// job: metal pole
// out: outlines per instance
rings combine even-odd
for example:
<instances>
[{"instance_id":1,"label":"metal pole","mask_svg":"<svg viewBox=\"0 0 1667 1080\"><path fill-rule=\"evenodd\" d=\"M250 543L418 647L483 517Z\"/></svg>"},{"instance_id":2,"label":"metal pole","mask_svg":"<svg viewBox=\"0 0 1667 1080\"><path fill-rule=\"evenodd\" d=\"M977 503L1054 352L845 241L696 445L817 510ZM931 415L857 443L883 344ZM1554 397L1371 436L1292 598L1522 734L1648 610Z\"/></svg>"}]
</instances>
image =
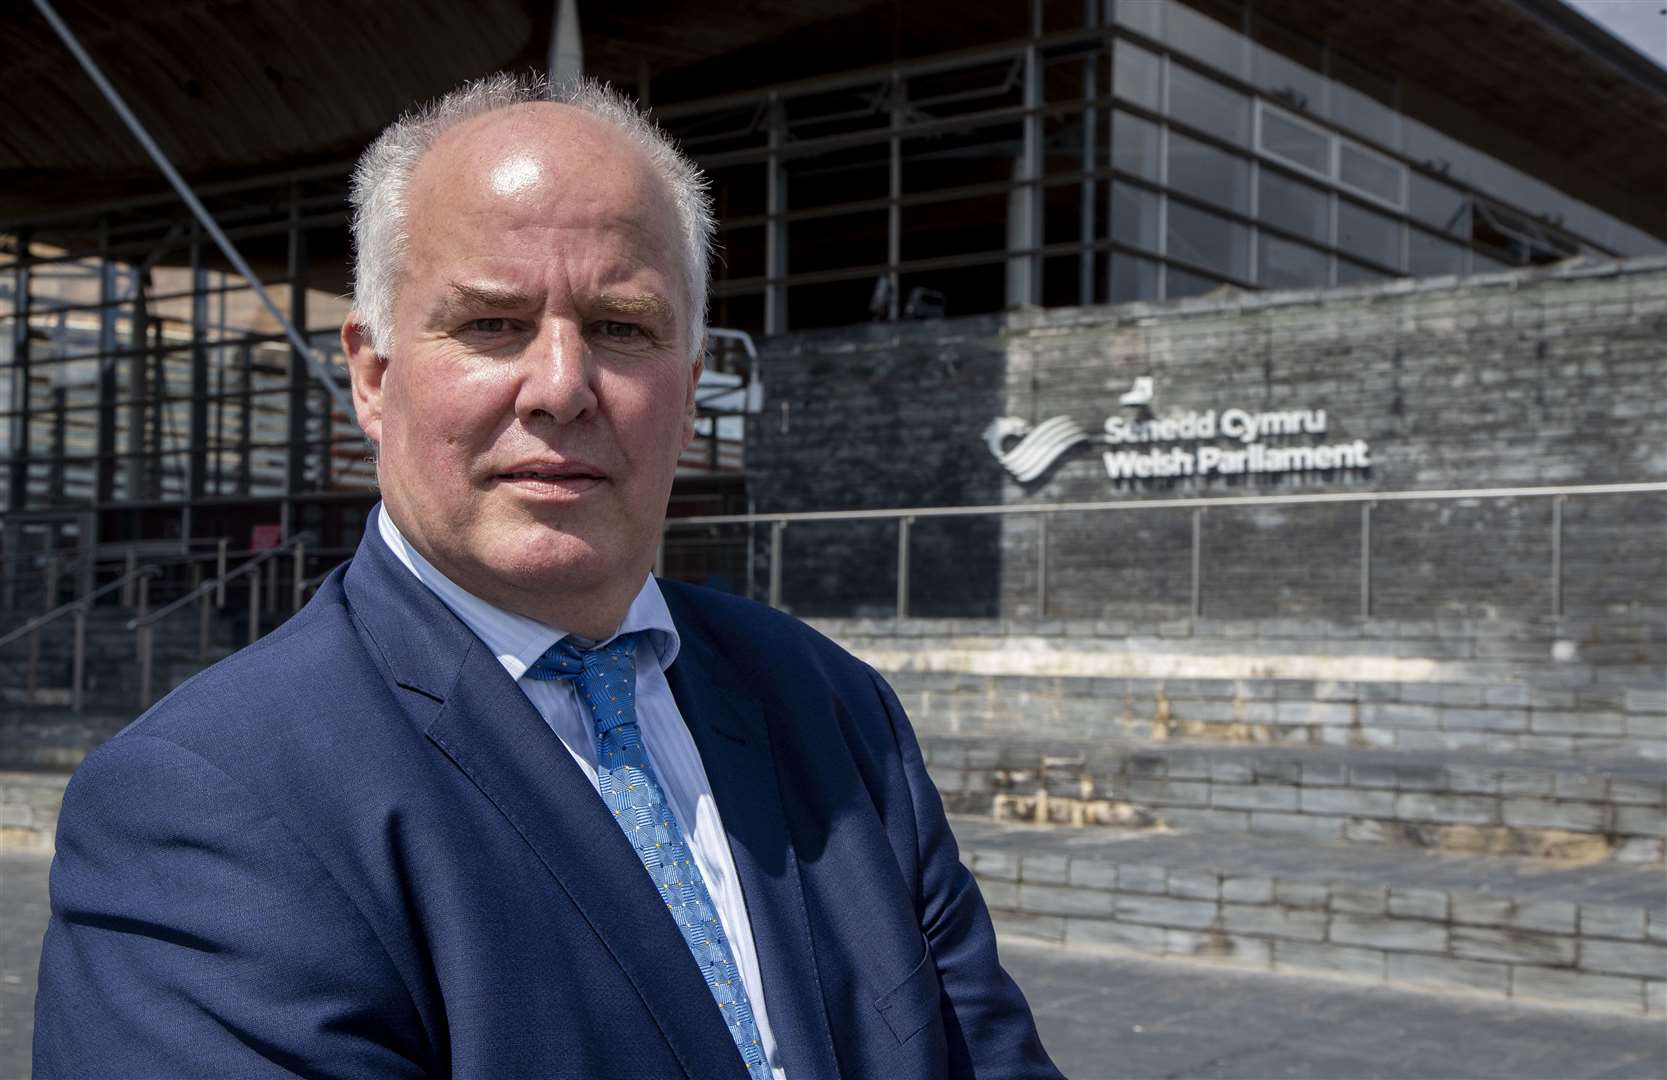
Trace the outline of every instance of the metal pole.
<instances>
[{"instance_id":1,"label":"metal pole","mask_svg":"<svg viewBox=\"0 0 1667 1080\"><path fill-rule=\"evenodd\" d=\"M265 609L275 613L278 609L277 600L277 584L279 567L277 558L272 558L267 563L263 571L257 571L257 575L265 578L266 588L266 596Z\"/></svg>"},{"instance_id":2,"label":"metal pole","mask_svg":"<svg viewBox=\"0 0 1667 1080\"><path fill-rule=\"evenodd\" d=\"M910 533L914 518L910 517L899 518L897 562L897 582L896 615L898 619L908 618L910 584L909 575L910 569L909 554Z\"/></svg>"},{"instance_id":3,"label":"metal pole","mask_svg":"<svg viewBox=\"0 0 1667 1080\"><path fill-rule=\"evenodd\" d=\"M293 577L293 603L292 610L299 611L302 605L305 577L305 541L299 541L294 548Z\"/></svg>"},{"instance_id":4,"label":"metal pole","mask_svg":"<svg viewBox=\"0 0 1667 1080\"><path fill-rule=\"evenodd\" d=\"M148 605L149 576L142 576L138 582L138 608L136 618L140 623L136 632L136 645L138 649L141 672L139 706L141 710L148 708L152 700L153 648L152 627L143 621Z\"/></svg>"},{"instance_id":5,"label":"metal pole","mask_svg":"<svg viewBox=\"0 0 1667 1080\"><path fill-rule=\"evenodd\" d=\"M1084 178L1079 201L1079 303L1086 306L1096 301L1096 253L1093 247L1095 236L1096 185L1094 180ZM1086 177L1096 169L1098 149L1096 142L1098 111L1094 105L1086 105L1081 116L1082 131L1081 168ZM1099 51L1088 55L1082 62L1083 95L1085 102L1097 99L1097 71ZM1086 0L1084 7L1084 26L1089 29L1098 25L1100 4L1095 0Z\"/></svg>"},{"instance_id":6,"label":"metal pole","mask_svg":"<svg viewBox=\"0 0 1667 1080\"><path fill-rule=\"evenodd\" d=\"M136 628L136 644L139 655L140 673L140 694L139 706L141 710L148 708L151 702L151 692L153 681L153 656L151 627L147 624Z\"/></svg>"},{"instance_id":7,"label":"metal pole","mask_svg":"<svg viewBox=\"0 0 1667 1080\"><path fill-rule=\"evenodd\" d=\"M1046 617L1048 558L1048 530L1049 514L1043 513L1038 516L1036 615L1038 619Z\"/></svg>"},{"instance_id":8,"label":"metal pole","mask_svg":"<svg viewBox=\"0 0 1667 1080\"><path fill-rule=\"evenodd\" d=\"M124 574L126 581L121 590L123 606L134 607L135 584L133 576L137 568L137 554L135 548L129 547L126 551L124 562Z\"/></svg>"},{"instance_id":9,"label":"metal pole","mask_svg":"<svg viewBox=\"0 0 1667 1080\"><path fill-rule=\"evenodd\" d=\"M208 595L204 594L199 601L198 636L198 662L206 662L210 635L210 604Z\"/></svg>"},{"instance_id":10,"label":"metal pole","mask_svg":"<svg viewBox=\"0 0 1667 1080\"><path fill-rule=\"evenodd\" d=\"M1369 618L1371 614L1371 560L1372 538L1372 514L1375 503L1363 503L1361 510L1360 564L1360 613L1362 618Z\"/></svg>"},{"instance_id":11,"label":"metal pole","mask_svg":"<svg viewBox=\"0 0 1667 1080\"><path fill-rule=\"evenodd\" d=\"M780 155L780 148L783 142L783 119L776 93L772 91L768 96L766 179L765 264L765 334L783 333L787 330L786 288L782 281L787 271L786 222L784 216L787 202L786 177Z\"/></svg>"},{"instance_id":12,"label":"metal pole","mask_svg":"<svg viewBox=\"0 0 1667 1080\"><path fill-rule=\"evenodd\" d=\"M323 364L169 160L47 0L34 0L34 4L158 167L237 272L245 278L262 303L273 316L297 352L304 357L315 378L325 387L336 407L349 417L357 417L351 401L329 375Z\"/></svg>"},{"instance_id":13,"label":"metal pole","mask_svg":"<svg viewBox=\"0 0 1667 1080\"><path fill-rule=\"evenodd\" d=\"M249 608L248 643L252 645L259 640L260 592L260 572L258 567L247 575L249 582Z\"/></svg>"},{"instance_id":14,"label":"metal pole","mask_svg":"<svg viewBox=\"0 0 1667 1080\"><path fill-rule=\"evenodd\" d=\"M59 558L55 554L47 559L46 564L43 592L45 603L43 610L50 611L58 606L58 582L61 572Z\"/></svg>"},{"instance_id":15,"label":"metal pole","mask_svg":"<svg viewBox=\"0 0 1667 1080\"><path fill-rule=\"evenodd\" d=\"M900 275L898 269L901 259L901 204L903 177L902 172L901 137L905 119L904 98L906 85L895 68L891 76L889 109L890 113L888 213L887 282L887 319L893 321L897 320L900 312Z\"/></svg>"},{"instance_id":16,"label":"metal pole","mask_svg":"<svg viewBox=\"0 0 1667 1080\"><path fill-rule=\"evenodd\" d=\"M1202 508L1193 509L1191 526L1192 532L1191 557L1191 611L1194 618L1202 617L1202 583L1201 576L1202 544L1201 521L1204 512Z\"/></svg>"},{"instance_id":17,"label":"metal pole","mask_svg":"<svg viewBox=\"0 0 1667 1080\"><path fill-rule=\"evenodd\" d=\"M223 536L217 543L216 580L215 604L217 608L225 608L225 582L227 566L229 539Z\"/></svg>"},{"instance_id":18,"label":"metal pole","mask_svg":"<svg viewBox=\"0 0 1667 1080\"><path fill-rule=\"evenodd\" d=\"M72 710L78 714L83 711L85 660L85 635L86 611L84 606L74 611L72 667Z\"/></svg>"},{"instance_id":19,"label":"metal pole","mask_svg":"<svg viewBox=\"0 0 1667 1080\"><path fill-rule=\"evenodd\" d=\"M786 526L785 522L777 521L771 523L771 561L769 579L769 606L779 608L781 603L782 577L781 571L783 540L783 533Z\"/></svg>"},{"instance_id":20,"label":"metal pole","mask_svg":"<svg viewBox=\"0 0 1667 1080\"><path fill-rule=\"evenodd\" d=\"M28 665L26 675L25 702L31 705L36 704L36 698L38 687L38 673L40 657L40 631L38 627L30 632L30 641Z\"/></svg>"},{"instance_id":21,"label":"metal pole","mask_svg":"<svg viewBox=\"0 0 1667 1080\"><path fill-rule=\"evenodd\" d=\"M17 257L14 263L14 315L11 372L11 414L9 432L11 458L8 470L7 509L16 512L26 508L29 473L32 381L30 369L33 338L30 331L31 297L31 238L29 229L21 229L15 237Z\"/></svg>"},{"instance_id":22,"label":"metal pole","mask_svg":"<svg viewBox=\"0 0 1667 1080\"><path fill-rule=\"evenodd\" d=\"M1562 538L1563 508L1566 497L1558 494L1552 501L1552 529L1551 604L1553 617L1561 618L1563 614L1562 565Z\"/></svg>"}]
</instances>

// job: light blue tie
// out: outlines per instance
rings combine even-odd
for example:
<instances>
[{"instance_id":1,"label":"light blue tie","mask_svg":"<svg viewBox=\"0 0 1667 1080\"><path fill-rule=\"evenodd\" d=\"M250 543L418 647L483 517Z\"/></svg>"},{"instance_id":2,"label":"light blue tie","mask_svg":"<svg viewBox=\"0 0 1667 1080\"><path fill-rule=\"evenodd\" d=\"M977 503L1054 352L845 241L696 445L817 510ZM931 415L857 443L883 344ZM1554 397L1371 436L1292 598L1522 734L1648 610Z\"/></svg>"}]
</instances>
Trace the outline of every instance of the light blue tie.
<instances>
[{"instance_id":1,"label":"light blue tie","mask_svg":"<svg viewBox=\"0 0 1667 1080\"><path fill-rule=\"evenodd\" d=\"M582 651L565 638L549 649L527 670L527 677L543 681L572 680L592 713L598 740L598 786L605 804L624 831L673 916L717 1004L752 1080L769 1080L770 1073L755 1020L729 944L710 895L645 753L635 715L635 657L638 634L623 634L601 647Z\"/></svg>"}]
</instances>

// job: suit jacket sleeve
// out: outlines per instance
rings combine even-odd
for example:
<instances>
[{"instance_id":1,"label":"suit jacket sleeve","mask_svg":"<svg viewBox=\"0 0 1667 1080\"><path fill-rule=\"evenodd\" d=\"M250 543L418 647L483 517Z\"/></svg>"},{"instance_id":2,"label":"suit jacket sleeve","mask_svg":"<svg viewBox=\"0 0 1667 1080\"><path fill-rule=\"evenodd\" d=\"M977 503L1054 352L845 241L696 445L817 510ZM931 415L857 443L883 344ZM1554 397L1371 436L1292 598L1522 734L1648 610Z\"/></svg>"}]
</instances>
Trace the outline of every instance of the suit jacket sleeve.
<instances>
[{"instance_id":1,"label":"suit jacket sleeve","mask_svg":"<svg viewBox=\"0 0 1667 1080\"><path fill-rule=\"evenodd\" d=\"M896 737L914 817L919 888L917 900L922 930L938 970L942 991L942 1007L951 1077L1061 1077L1041 1045L1029 1007L1016 984L1000 966L993 924L976 882L959 857L958 847L947 822L940 797L928 775L918 742L895 694L877 673L870 671Z\"/></svg>"},{"instance_id":2,"label":"suit jacket sleeve","mask_svg":"<svg viewBox=\"0 0 1667 1080\"><path fill-rule=\"evenodd\" d=\"M66 792L51 879L52 916L45 939L36 1009L34 1072L36 1077L332 1076L418 1076L431 1050L400 976L369 923L309 849L234 778L189 750L167 740L132 733L119 737L87 759Z\"/></svg>"}]
</instances>

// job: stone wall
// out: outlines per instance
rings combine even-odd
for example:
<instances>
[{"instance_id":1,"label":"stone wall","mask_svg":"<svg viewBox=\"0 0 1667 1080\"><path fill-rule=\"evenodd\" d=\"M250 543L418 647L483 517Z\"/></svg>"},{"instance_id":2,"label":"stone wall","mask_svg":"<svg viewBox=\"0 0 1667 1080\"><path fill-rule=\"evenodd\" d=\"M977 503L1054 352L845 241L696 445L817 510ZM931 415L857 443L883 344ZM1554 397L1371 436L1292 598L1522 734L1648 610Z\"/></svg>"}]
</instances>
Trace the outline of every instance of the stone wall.
<instances>
[{"instance_id":1,"label":"stone wall","mask_svg":"<svg viewBox=\"0 0 1667 1080\"><path fill-rule=\"evenodd\" d=\"M775 338L764 348L767 412L749 431L749 491L759 512L972 504L1041 505L1078 501L1649 482L1667 480L1667 259L1653 258L1325 291L1217 294L1175 304L1018 311L1003 317L868 326ZM1552 500L1525 498L1381 503L1371 512L1371 614L1391 618L1537 616L1552 610ZM1108 416L1136 417L1117 401L1139 375L1154 378L1153 417L1189 412L1325 410L1326 432L1263 437L1266 448L1366 442L1371 464L1364 469L1111 480L1100 445L1076 445L1039 478L1022 484L999 466L982 435L998 415L1033 426L1063 416L1097 436ZM1362 508L1334 505L1209 509L1199 521L1204 617L1359 616ZM1047 616L1161 619L1190 613L1193 515L1180 509L1052 515L1046 533ZM1667 496L1652 494L1569 497L1562 509L1563 606L1568 613L1660 620L1667 583ZM1038 519L1029 515L917 523L911 548L912 614L1036 615ZM895 591L896 526L885 524L792 526L784 558L784 605L806 614L889 614ZM1163 450L1246 445L1220 439L1158 444Z\"/></svg>"}]
</instances>

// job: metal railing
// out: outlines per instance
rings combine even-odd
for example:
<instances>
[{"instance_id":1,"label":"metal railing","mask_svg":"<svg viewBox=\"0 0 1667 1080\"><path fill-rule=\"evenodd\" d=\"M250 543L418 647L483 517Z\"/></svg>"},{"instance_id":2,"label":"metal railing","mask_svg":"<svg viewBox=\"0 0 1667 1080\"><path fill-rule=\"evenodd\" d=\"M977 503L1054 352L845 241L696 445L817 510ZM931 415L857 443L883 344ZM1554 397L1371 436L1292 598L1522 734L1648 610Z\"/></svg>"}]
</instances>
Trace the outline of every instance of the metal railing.
<instances>
[{"instance_id":1,"label":"metal railing","mask_svg":"<svg viewBox=\"0 0 1667 1080\"><path fill-rule=\"evenodd\" d=\"M148 708L152 701L154 655L153 626L162 619L194 602L198 605L198 660L206 662L210 635L211 608L223 608L226 601L226 585L239 578L247 578L249 584L248 601L248 645L259 640L263 584L268 610L276 610L278 586L278 557L288 552L293 558L292 610L298 610L302 604L307 583L304 571L307 545L312 537L303 531L274 547L259 552L235 568L225 569L226 547L222 540L218 552L218 573L213 579L202 582L180 597L148 614L141 613L125 625L135 633L135 647L140 667L139 705L141 709Z\"/></svg>"},{"instance_id":2,"label":"metal railing","mask_svg":"<svg viewBox=\"0 0 1667 1080\"><path fill-rule=\"evenodd\" d=\"M95 600L118 590L122 592L124 599L136 592L137 618L146 617L150 580L162 574L160 567L148 565L132 568L115 580L93 590L78 599L54 608L0 637L0 648L27 635L30 641L29 657L26 670L25 704L36 705L39 690L40 630L68 614L74 618L71 689L71 707L77 714L83 710L85 670L85 628L87 611Z\"/></svg>"},{"instance_id":3,"label":"metal railing","mask_svg":"<svg viewBox=\"0 0 1667 1080\"><path fill-rule=\"evenodd\" d=\"M1052 503L1039 505L984 505L700 516L666 519L666 530L713 526L769 526L768 602L774 607L782 606L783 533L791 524L817 522L895 521L899 525L896 559L896 617L909 617L910 528L921 519L1032 516L1038 521L1035 610L1039 616L1046 616L1049 585L1047 532L1050 517L1070 513L1191 511L1190 613L1197 618L1202 612L1204 581L1202 530L1203 516L1213 509L1356 503L1360 507L1359 612L1363 617L1372 615L1372 514L1377 504L1401 502L1551 498L1549 583L1551 616L1563 616L1563 506L1569 497L1629 494L1667 494L1667 482L1632 483L1415 491L1332 492L1310 494L1132 499ZM665 539L664 533L656 566L664 567Z\"/></svg>"}]
</instances>

